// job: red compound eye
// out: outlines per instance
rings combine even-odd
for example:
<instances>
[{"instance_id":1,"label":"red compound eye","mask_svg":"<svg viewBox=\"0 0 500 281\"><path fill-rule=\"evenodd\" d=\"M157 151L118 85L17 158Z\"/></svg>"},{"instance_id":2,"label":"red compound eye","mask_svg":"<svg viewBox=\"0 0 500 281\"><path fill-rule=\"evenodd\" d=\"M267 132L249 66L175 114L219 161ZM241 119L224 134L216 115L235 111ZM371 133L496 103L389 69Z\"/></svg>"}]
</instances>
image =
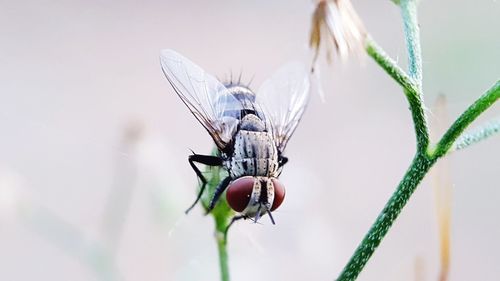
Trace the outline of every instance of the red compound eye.
<instances>
[{"instance_id":1,"label":"red compound eye","mask_svg":"<svg viewBox=\"0 0 500 281\"><path fill-rule=\"evenodd\" d=\"M226 198L228 203L233 210L237 212L242 212L247 206L249 202L250 198L252 194L254 183L254 178L249 176L243 177L238 179L231 183L227 190L226 194Z\"/></svg>"},{"instance_id":2,"label":"red compound eye","mask_svg":"<svg viewBox=\"0 0 500 281\"><path fill-rule=\"evenodd\" d=\"M272 178L271 180L273 184L274 188L274 200L270 211L273 211L279 207L282 203L284 199L285 195L285 189L283 185L277 180L279 179Z\"/></svg>"}]
</instances>

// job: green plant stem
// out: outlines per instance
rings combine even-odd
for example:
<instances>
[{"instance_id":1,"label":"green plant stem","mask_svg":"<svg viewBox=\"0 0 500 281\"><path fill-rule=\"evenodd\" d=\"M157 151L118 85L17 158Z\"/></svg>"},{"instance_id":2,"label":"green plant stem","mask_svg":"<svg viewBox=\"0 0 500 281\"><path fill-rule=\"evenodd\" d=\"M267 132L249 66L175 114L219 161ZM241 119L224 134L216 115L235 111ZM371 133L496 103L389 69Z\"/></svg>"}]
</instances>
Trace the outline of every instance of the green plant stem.
<instances>
[{"instance_id":1,"label":"green plant stem","mask_svg":"<svg viewBox=\"0 0 500 281\"><path fill-rule=\"evenodd\" d=\"M500 81L499 81L463 113L454 123L438 143L433 153L426 153L425 151L417 152L416 156L396 190L360 244L337 280L342 281L355 280L366 264L384 237L418 185L435 162L449 150L451 146L469 124L473 122L478 116L492 105L496 101L500 98Z\"/></svg>"},{"instance_id":2,"label":"green plant stem","mask_svg":"<svg viewBox=\"0 0 500 281\"><path fill-rule=\"evenodd\" d=\"M429 147L429 132L424 107L425 109L422 88L422 82L423 76L421 50L419 31L417 16L417 0L401 0L400 5L403 22L405 38L408 56L408 74L412 79L416 85L416 92L407 90L405 92L409 100L412 111L412 115L416 132L417 142L417 149L419 152L424 151ZM412 104L416 105L413 108Z\"/></svg>"},{"instance_id":3,"label":"green plant stem","mask_svg":"<svg viewBox=\"0 0 500 281\"><path fill-rule=\"evenodd\" d=\"M421 181L434 163L436 161L431 159L426 154L417 154L399 185L368 232L365 236L348 263L341 273L337 280L340 281L348 281L355 280L366 264L378 246L409 199Z\"/></svg>"},{"instance_id":4,"label":"green plant stem","mask_svg":"<svg viewBox=\"0 0 500 281\"><path fill-rule=\"evenodd\" d=\"M399 3L404 24L405 39L408 52L409 74L407 74L369 37L366 39L365 48L368 54L394 79L404 88L404 92L410 105L417 141L417 150L419 153L425 151L429 145L429 132L423 99L422 86L422 63L420 41L418 24L417 19L417 3L413 0L403 0Z\"/></svg>"},{"instance_id":5,"label":"green plant stem","mask_svg":"<svg viewBox=\"0 0 500 281\"><path fill-rule=\"evenodd\" d=\"M400 69L395 62L391 59L368 37L366 47L367 53L392 77L404 88L404 92L410 105L417 142L417 152L413 161L399 185L349 261L337 280L344 281L355 280L370 258L417 187L426 174L435 162L437 158L430 158L426 152L429 146L429 132L427 124L427 120L424 109L422 87L422 66L421 51L417 18L416 1L410 0L402 0L400 4L404 25L406 43L408 51L409 76Z\"/></svg>"},{"instance_id":6,"label":"green plant stem","mask_svg":"<svg viewBox=\"0 0 500 281\"><path fill-rule=\"evenodd\" d=\"M408 76L404 70L399 67L395 61L391 58L385 52L372 38L368 36L365 42L365 49L369 56L370 56L377 62L379 66L383 68L395 81L405 89L412 92L417 93L418 91L417 87L414 81Z\"/></svg>"},{"instance_id":7,"label":"green plant stem","mask_svg":"<svg viewBox=\"0 0 500 281\"><path fill-rule=\"evenodd\" d=\"M483 112L487 109L496 101L500 98L500 80L493 86L461 115L444 135L437 145L433 153L427 153L424 151L418 152L408 170L402 180L373 225L363 239L337 280L347 281L348 280L355 280L366 264L378 246L417 187L434 163L442 156L446 154L457 138L467 127L471 123ZM487 132L495 130L496 126L492 126Z\"/></svg>"},{"instance_id":8,"label":"green plant stem","mask_svg":"<svg viewBox=\"0 0 500 281\"><path fill-rule=\"evenodd\" d=\"M435 162L448 151L457 138L465 129L473 121L496 101L500 98L500 80L493 86L461 115L449 129L438 143L433 153L427 153L423 151L417 153L413 161L402 180L373 225L368 232L344 269L337 280L342 281L355 280L366 264L374 252L413 193L426 174Z\"/></svg>"},{"instance_id":9,"label":"green plant stem","mask_svg":"<svg viewBox=\"0 0 500 281\"><path fill-rule=\"evenodd\" d=\"M427 124L427 120L422 101L419 96L412 93L406 90L405 91L406 95L409 103L412 116L417 143L417 153L424 153L427 149L429 145L429 130Z\"/></svg>"},{"instance_id":10,"label":"green plant stem","mask_svg":"<svg viewBox=\"0 0 500 281\"><path fill-rule=\"evenodd\" d=\"M213 217L215 225L215 238L217 245L218 254L221 279L223 281L230 281L229 266L229 261L227 249L226 235L226 231L229 221L234 215L234 213L227 203L225 196L222 196L214 208L209 214ZM200 202L205 211L208 211L208 207L215 191L215 190L223 178L227 177L227 172L219 167L207 167L204 175L207 180L207 184L206 191L201 198ZM215 147L212 152L212 155L217 155L218 151Z\"/></svg>"},{"instance_id":11,"label":"green plant stem","mask_svg":"<svg viewBox=\"0 0 500 281\"><path fill-rule=\"evenodd\" d=\"M392 77L403 87L410 106L417 139L417 152L409 168L395 191L339 276L337 281L348 281L355 280L385 236L407 202L429 170L439 158L447 153L455 141L471 122L494 103L500 97L500 82L498 82L461 115L444 135L433 151L429 151L429 132L424 108L422 86L422 62L416 9L418 4L413 0L395 1L400 5L404 24L405 37L407 45L409 62L409 75L399 68L395 62L368 36L365 47L368 54Z\"/></svg>"},{"instance_id":12,"label":"green plant stem","mask_svg":"<svg viewBox=\"0 0 500 281\"><path fill-rule=\"evenodd\" d=\"M414 79L417 84L418 88L421 89L422 83L422 62L420 40L418 23L417 18L417 0L401 0L400 4L404 27L405 39L407 47L409 62L409 76Z\"/></svg>"},{"instance_id":13,"label":"green plant stem","mask_svg":"<svg viewBox=\"0 0 500 281\"><path fill-rule=\"evenodd\" d=\"M454 151L463 149L471 145L479 142L486 139L491 136L495 134L500 132L500 118L494 119L496 120L491 120L485 124L475 129L471 132L466 133L457 139L450 150L450 151Z\"/></svg>"},{"instance_id":14,"label":"green plant stem","mask_svg":"<svg viewBox=\"0 0 500 281\"><path fill-rule=\"evenodd\" d=\"M405 95L409 103L414 125L417 142L417 151L422 152L426 150L429 144L429 132L420 89L416 82L403 71L396 63L396 62L387 55L382 48L381 49L372 38L368 37L365 43L365 48L367 52L375 61L380 66L399 84L403 87Z\"/></svg>"},{"instance_id":15,"label":"green plant stem","mask_svg":"<svg viewBox=\"0 0 500 281\"><path fill-rule=\"evenodd\" d=\"M227 244L225 238L225 231L228 224L228 220L226 217L216 216L214 218L216 226L215 236L217 243L218 252L221 278L222 281L229 281L230 279L228 261Z\"/></svg>"},{"instance_id":16,"label":"green plant stem","mask_svg":"<svg viewBox=\"0 0 500 281\"><path fill-rule=\"evenodd\" d=\"M449 151L453 144L457 139L470 124L482 113L487 109L495 102L500 98L500 79L484 94L462 113L462 114L452 125L443 136L436 146L431 155L436 158L438 158L444 155Z\"/></svg>"}]
</instances>

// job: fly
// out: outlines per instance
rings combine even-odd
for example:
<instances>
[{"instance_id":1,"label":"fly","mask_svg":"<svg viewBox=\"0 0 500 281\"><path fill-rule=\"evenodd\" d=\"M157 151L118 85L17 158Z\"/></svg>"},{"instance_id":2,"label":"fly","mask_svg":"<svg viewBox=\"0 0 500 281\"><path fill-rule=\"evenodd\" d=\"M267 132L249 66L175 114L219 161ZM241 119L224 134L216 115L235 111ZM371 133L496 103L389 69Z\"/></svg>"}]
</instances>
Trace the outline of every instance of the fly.
<instances>
[{"instance_id":1,"label":"fly","mask_svg":"<svg viewBox=\"0 0 500 281\"><path fill-rule=\"evenodd\" d=\"M218 156L194 154L188 157L189 163L202 183L195 202L186 210L187 214L200 199L208 182L195 163L223 167L229 174L218 184L209 205L208 212L212 210L222 194L226 191L226 198L230 207L239 214L230 222L243 218L252 218L255 222L263 215L268 214L274 225L274 220L271 213L281 205L285 196L285 188L278 178L289 159L283 155L285 148L300 120L308 103L310 83L305 67L298 63L290 63L281 68L268 80L264 82L256 94L248 87L238 82L222 83L186 58L172 50L163 50L160 55L162 69L167 79L177 94L195 117L210 134L219 151Z\"/></svg>"}]
</instances>

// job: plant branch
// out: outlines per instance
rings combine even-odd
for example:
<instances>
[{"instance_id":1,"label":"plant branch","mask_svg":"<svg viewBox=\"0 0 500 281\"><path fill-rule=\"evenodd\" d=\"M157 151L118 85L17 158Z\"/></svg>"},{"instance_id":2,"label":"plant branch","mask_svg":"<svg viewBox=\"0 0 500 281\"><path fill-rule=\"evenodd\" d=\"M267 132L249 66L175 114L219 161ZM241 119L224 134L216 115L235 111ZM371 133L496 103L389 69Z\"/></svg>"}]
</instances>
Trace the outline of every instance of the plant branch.
<instances>
[{"instance_id":1,"label":"plant branch","mask_svg":"<svg viewBox=\"0 0 500 281\"><path fill-rule=\"evenodd\" d=\"M429 152L429 132L423 99L422 84L422 62L418 23L417 18L417 0L402 0L394 2L400 5L403 20L405 37L408 53L409 69L407 74L368 36L365 45L366 51L386 72L402 86L409 103L415 129L417 141L417 151L414 159L397 188L339 276L338 281L350 281L355 280L385 236L407 202L422 180L438 158L446 154L450 148L466 127L495 102L500 96L500 82L498 82L460 116L444 135L434 150ZM500 121L478 133L473 139L466 139L465 143L469 143L483 139L497 131L500 126Z\"/></svg>"},{"instance_id":2,"label":"plant branch","mask_svg":"<svg viewBox=\"0 0 500 281\"><path fill-rule=\"evenodd\" d=\"M447 152L466 127L497 100L500 98L500 81L499 81L462 114L448 130L441 139L433 153L417 153L413 161L402 180L373 225L365 236L348 263L339 276L338 281L350 281L355 280L366 264L380 243L419 184L436 161ZM500 120L479 134L478 141L490 135L500 127Z\"/></svg>"},{"instance_id":3,"label":"plant branch","mask_svg":"<svg viewBox=\"0 0 500 281\"><path fill-rule=\"evenodd\" d=\"M384 237L415 190L435 161L430 159L424 154L417 154L402 180L371 228L365 236L346 266L336 281L350 281L355 280L366 264Z\"/></svg>"},{"instance_id":4,"label":"plant branch","mask_svg":"<svg viewBox=\"0 0 500 281\"><path fill-rule=\"evenodd\" d=\"M401 0L400 3L401 11L403 19L405 38L407 47L409 62L409 76L415 80L419 89L423 88L422 87L422 62L420 40L418 23L417 18L417 0Z\"/></svg>"},{"instance_id":5,"label":"plant branch","mask_svg":"<svg viewBox=\"0 0 500 281\"><path fill-rule=\"evenodd\" d=\"M434 150L431 154L431 157L438 158L446 154L450 149L454 143L457 139L462 133L478 116L486 110L494 103L500 98L500 79L484 94L462 113L462 115L457 119L443 136L436 146ZM479 141L480 139L476 140Z\"/></svg>"},{"instance_id":6,"label":"plant branch","mask_svg":"<svg viewBox=\"0 0 500 281\"><path fill-rule=\"evenodd\" d=\"M425 112L424 106L421 99L420 99L419 95L416 95L409 91L405 90L406 95L409 103L413 121L417 142L417 153L424 153L427 149L429 145L429 131L427 123L427 118Z\"/></svg>"},{"instance_id":7,"label":"plant branch","mask_svg":"<svg viewBox=\"0 0 500 281\"><path fill-rule=\"evenodd\" d=\"M400 68L394 60L388 55L385 52L371 37L367 37L365 44L365 49L369 56L371 56L377 63L381 67L400 85L405 89L416 94L418 90L417 86L413 80L408 76L404 70Z\"/></svg>"},{"instance_id":8,"label":"plant branch","mask_svg":"<svg viewBox=\"0 0 500 281\"><path fill-rule=\"evenodd\" d=\"M406 43L408 51L409 69L408 75L372 40L368 37L365 47L368 54L392 77L402 86L410 106L417 140L417 153L412 163L397 188L349 261L337 280L342 281L355 280L370 258L417 187L435 162L437 158L430 158L426 152L429 146L429 131L424 107L422 89L422 64L419 31L417 20L417 4L415 0L401 0L400 4L404 27Z\"/></svg>"},{"instance_id":9,"label":"plant branch","mask_svg":"<svg viewBox=\"0 0 500 281\"><path fill-rule=\"evenodd\" d=\"M417 19L417 0L401 0L399 4L400 5L403 22L405 38L407 48L409 69L409 75L413 80L416 85L417 92L405 90L405 92L409 100L417 138L417 146L419 153L427 150L429 143L429 132L425 110L422 88L422 64L421 49L418 22Z\"/></svg>"},{"instance_id":10,"label":"plant branch","mask_svg":"<svg viewBox=\"0 0 500 281\"><path fill-rule=\"evenodd\" d=\"M492 120L468 133L464 134L456 140L454 144L450 150L451 151L459 150L481 141L495 134L500 132L500 118Z\"/></svg>"},{"instance_id":11,"label":"plant branch","mask_svg":"<svg viewBox=\"0 0 500 281\"><path fill-rule=\"evenodd\" d=\"M399 84L403 87L407 99L409 103L412 115L417 142L417 150L421 152L425 151L429 144L429 132L420 88L416 82L401 69L393 59L389 57L381 47L371 38L367 37L365 44L365 49L369 56L371 56L377 63L381 67Z\"/></svg>"}]
</instances>

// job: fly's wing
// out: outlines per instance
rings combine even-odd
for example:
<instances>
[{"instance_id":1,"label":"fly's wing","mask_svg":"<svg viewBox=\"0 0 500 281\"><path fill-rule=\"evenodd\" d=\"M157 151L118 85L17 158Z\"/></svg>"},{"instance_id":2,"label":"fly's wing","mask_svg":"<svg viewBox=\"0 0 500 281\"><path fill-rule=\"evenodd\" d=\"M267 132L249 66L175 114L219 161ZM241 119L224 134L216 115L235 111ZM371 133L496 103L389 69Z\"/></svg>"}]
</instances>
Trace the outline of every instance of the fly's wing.
<instances>
[{"instance_id":1,"label":"fly's wing","mask_svg":"<svg viewBox=\"0 0 500 281\"><path fill-rule=\"evenodd\" d=\"M266 122L271 128L276 145L279 152L283 153L288 141L295 130L304 112L309 99L309 95L310 85L308 72L302 64L298 63L289 63L278 70L269 80L265 81L257 93L257 103L262 107L265 116Z\"/></svg>"},{"instance_id":2,"label":"fly's wing","mask_svg":"<svg viewBox=\"0 0 500 281\"><path fill-rule=\"evenodd\" d=\"M214 77L205 72L203 69L178 53L172 50L162 50L160 58L162 69L167 79L183 102L189 109L198 121L202 124L212 137L219 149L223 150L231 140L239 122L239 116L229 116L224 114L228 105L238 104L238 100Z\"/></svg>"}]
</instances>

